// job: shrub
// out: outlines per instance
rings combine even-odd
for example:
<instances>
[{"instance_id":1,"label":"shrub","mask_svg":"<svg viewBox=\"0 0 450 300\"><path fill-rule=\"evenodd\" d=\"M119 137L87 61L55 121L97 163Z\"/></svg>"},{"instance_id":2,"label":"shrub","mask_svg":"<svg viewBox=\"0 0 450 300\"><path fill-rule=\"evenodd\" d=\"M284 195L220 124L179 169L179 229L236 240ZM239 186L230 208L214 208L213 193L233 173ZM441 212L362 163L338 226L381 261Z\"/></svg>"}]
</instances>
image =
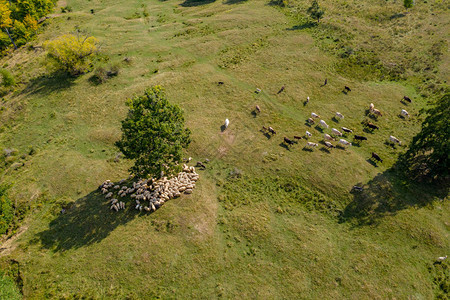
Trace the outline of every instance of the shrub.
<instances>
[{"instance_id":1,"label":"shrub","mask_svg":"<svg viewBox=\"0 0 450 300\"><path fill-rule=\"evenodd\" d=\"M1 85L4 87L11 87L15 85L15 81L13 76L8 70L4 69L0 69L1 81Z\"/></svg>"},{"instance_id":2,"label":"shrub","mask_svg":"<svg viewBox=\"0 0 450 300\"><path fill-rule=\"evenodd\" d=\"M66 34L52 41L47 41L44 45L48 52L48 59L55 64L57 68L65 71L73 75L79 75L87 72L92 65L93 59L97 51L98 40L94 37L80 34Z\"/></svg>"},{"instance_id":3,"label":"shrub","mask_svg":"<svg viewBox=\"0 0 450 300\"><path fill-rule=\"evenodd\" d=\"M12 220L13 220L13 216L14 212L11 201L7 195L7 187L5 186L0 186L0 234L2 234L6 233L9 227Z\"/></svg>"}]
</instances>

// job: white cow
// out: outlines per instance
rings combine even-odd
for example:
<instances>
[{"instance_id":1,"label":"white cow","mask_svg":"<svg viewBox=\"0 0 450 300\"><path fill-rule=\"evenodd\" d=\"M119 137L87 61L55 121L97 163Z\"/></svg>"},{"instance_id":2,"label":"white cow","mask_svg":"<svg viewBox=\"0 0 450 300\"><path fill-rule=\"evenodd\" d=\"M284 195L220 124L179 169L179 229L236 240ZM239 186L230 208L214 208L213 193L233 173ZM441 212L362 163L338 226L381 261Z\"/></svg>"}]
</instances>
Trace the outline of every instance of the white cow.
<instances>
[{"instance_id":1,"label":"white cow","mask_svg":"<svg viewBox=\"0 0 450 300\"><path fill-rule=\"evenodd\" d=\"M345 146L352 146L352 143L349 142L344 139L340 139L339 142L339 143L344 145Z\"/></svg>"},{"instance_id":2,"label":"white cow","mask_svg":"<svg viewBox=\"0 0 450 300\"><path fill-rule=\"evenodd\" d=\"M311 117L315 118L319 118L321 117L317 114L313 112L311 113Z\"/></svg>"},{"instance_id":3,"label":"white cow","mask_svg":"<svg viewBox=\"0 0 450 300\"><path fill-rule=\"evenodd\" d=\"M225 124L225 129L229 126L229 122L230 123L228 119L227 120L226 118L225 122L224 126Z\"/></svg>"},{"instance_id":4,"label":"white cow","mask_svg":"<svg viewBox=\"0 0 450 300\"><path fill-rule=\"evenodd\" d=\"M325 144L327 148L334 148L335 146L329 142L327 141L325 141Z\"/></svg>"},{"instance_id":5,"label":"white cow","mask_svg":"<svg viewBox=\"0 0 450 300\"><path fill-rule=\"evenodd\" d=\"M349 133L353 133L353 131L352 130L345 127L341 127L343 131Z\"/></svg>"},{"instance_id":6,"label":"white cow","mask_svg":"<svg viewBox=\"0 0 450 300\"><path fill-rule=\"evenodd\" d=\"M322 127L329 128L329 124L328 126L327 124L324 120L320 120L320 122L319 122Z\"/></svg>"},{"instance_id":7,"label":"white cow","mask_svg":"<svg viewBox=\"0 0 450 300\"><path fill-rule=\"evenodd\" d=\"M373 103L370 103L369 109L371 113L375 108Z\"/></svg>"},{"instance_id":8,"label":"white cow","mask_svg":"<svg viewBox=\"0 0 450 300\"><path fill-rule=\"evenodd\" d=\"M409 114L406 110L402 109L401 111L401 115L405 117L407 117L408 116L409 118Z\"/></svg>"},{"instance_id":9,"label":"white cow","mask_svg":"<svg viewBox=\"0 0 450 300\"><path fill-rule=\"evenodd\" d=\"M400 145L401 145L401 144L400 140L395 137L391 135L389 138L391 142L396 143Z\"/></svg>"},{"instance_id":10,"label":"white cow","mask_svg":"<svg viewBox=\"0 0 450 300\"><path fill-rule=\"evenodd\" d=\"M336 116L341 119L344 119L344 114L343 116L340 112L336 112Z\"/></svg>"},{"instance_id":11,"label":"white cow","mask_svg":"<svg viewBox=\"0 0 450 300\"><path fill-rule=\"evenodd\" d=\"M306 135L308 138L313 136L312 135L309 131L308 131L306 131Z\"/></svg>"},{"instance_id":12,"label":"white cow","mask_svg":"<svg viewBox=\"0 0 450 300\"><path fill-rule=\"evenodd\" d=\"M342 133L336 129L334 128L332 128L332 133L339 136L342 136Z\"/></svg>"},{"instance_id":13,"label":"white cow","mask_svg":"<svg viewBox=\"0 0 450 300\"><path fill-rule=\"evenodd\" d=\"M333 140L331 141L335 140L328 134L324 134L324 139L327 140Z\"/></svg>"},{"instance_id":14,"label":"white cow","mask_svg":"<svg viewBox=\"0 0 450 300\"><path fill-rule=\"evenodd\" d=\"M307 142L306 147L310 147L313 148L318 146L318 144L317 143Z\"/></svg>"}]
</instances>

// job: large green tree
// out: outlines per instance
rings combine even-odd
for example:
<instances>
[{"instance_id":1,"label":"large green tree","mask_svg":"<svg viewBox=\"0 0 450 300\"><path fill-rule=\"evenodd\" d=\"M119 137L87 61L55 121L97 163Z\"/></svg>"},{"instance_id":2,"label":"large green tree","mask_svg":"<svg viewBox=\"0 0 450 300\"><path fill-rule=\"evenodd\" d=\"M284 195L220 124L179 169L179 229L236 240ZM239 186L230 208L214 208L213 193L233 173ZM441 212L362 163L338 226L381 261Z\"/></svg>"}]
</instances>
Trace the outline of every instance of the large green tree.
<instances>
[{"instance_id":1,"label":"large green tree","mask_svg":"<svg viewBox=\"0 0 450 300\"><path fill-rule=\"evenodd\" d=\"M420 133L414 137L409 149L405 155L408 168L411 173L414 177L426 176L433 179L447 179L449 175L450 163L449 165L450 147L450 124L449 120L450 112L450 93L446 93L442 98L437 101L431 108L427 110L427 116L422 125L422 129Z\"/></svg>"},{"instance_id":2,"label":"large green tree","mask_svg":"<svg viewBox=\"0 0 450 300\"><path fill-rule=\"evenodd\" d=\"M154 176L159 177L162 171L165 173L172 173L179 169L178 163L182 160L182 149L187 147L190 142L190 130L185 128L183 112L178 106L170 103L167 99L164 91L161 86L154 86L144 91L146 92L141 96L136 96L127 100L126 104L129 108L128 116L122 122L122 138L115 144L126 158L136 161L130 170L134 175L144 178L150 176Z\"/></svg>"}]
</instances>

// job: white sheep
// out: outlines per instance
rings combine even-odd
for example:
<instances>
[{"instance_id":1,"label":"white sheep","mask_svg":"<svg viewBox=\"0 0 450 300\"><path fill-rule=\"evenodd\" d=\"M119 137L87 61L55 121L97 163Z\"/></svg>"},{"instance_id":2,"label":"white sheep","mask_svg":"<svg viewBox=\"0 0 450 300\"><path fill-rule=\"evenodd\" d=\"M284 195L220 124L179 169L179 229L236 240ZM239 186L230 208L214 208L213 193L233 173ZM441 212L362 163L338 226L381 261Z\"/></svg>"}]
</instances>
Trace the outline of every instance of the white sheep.
<instances>
[{"instance_id":1,"label":"white sheep","mask_svg":"<svg viewBox=\"0 0 450 300\"><path fill-rule=\"evenodd\" d=\"M230 123L228 119L226 119L225 122L224 126L225 124L225 129L227 129L229 125L229 123Z\"/></svg>"}]
</instances>

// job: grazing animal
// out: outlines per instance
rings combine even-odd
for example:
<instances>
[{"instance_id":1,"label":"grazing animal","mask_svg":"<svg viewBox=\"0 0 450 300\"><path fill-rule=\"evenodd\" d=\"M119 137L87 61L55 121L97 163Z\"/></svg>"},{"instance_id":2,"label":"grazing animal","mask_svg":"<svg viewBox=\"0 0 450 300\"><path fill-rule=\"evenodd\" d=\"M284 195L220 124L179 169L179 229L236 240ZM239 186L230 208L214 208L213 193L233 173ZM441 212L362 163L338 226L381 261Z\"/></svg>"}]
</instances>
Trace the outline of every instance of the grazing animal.
<instances>
[{"instance_id":1,"label":"grazing animal","mask_svg":"<svg viewBox=\"0 0 450 300\"><path fill-rule=\"evenodd\" d=\"M367 140L367 138L363 136L358 135L354 135L354 139L359 140Z\"/></svg>"},{"instance_id":2,"label":"grazing animal","mask_svg":"<svg viewBox=\"0 0 450 300\"><path fill-rule=\"evenodd\" d=\"M199 161L198 163L197 161L196 167L198 167L206 169L206 167L203 163Z\"/></svg>"},{"instance_id":3,"label":"grazing animal","mask_svg":"<svg viewBox=\"0 0 450 300\"><path fill-rule=\"evenodd\" d=\"M382 114L379 110L374 108L372 111L373 114L377 116L382 116Z\"/></svg>"},{"instance_id":4,"label":"grazing animal","mask_svg":"<svg viewBox=\"0 0 450 300\"><path fill-rule=\"evenodd\" d=\"M261 89L257 88L256 87L255 93L259 94L261 91Z\"/></svg>"},{"instance_id":5,"label":"grazing animal","mask_svg":"<svg viewBox=\"0 0 450 300\"><path fill-rule=\"evenodd\" d=\"M306 131L306 135L308 138L313 136L312 135L309 131L308 131Z\"/></svg>"},{"instance_id":6,"label":"grazing animal","mask_svg":"<svg viewBox=\"0 0 450 300\"><path fill-rule=\"evenodd\" d=\"M317 114L313 112L311 113L311 117L315 118L319 118L321 117Z\"/></svg>"},{"instance_id":7,"label":"grazing animal","mask_svg":"<svg viewBox=\"0 0 450 300\"><path fill-rule=\"evenodd\" d=\"M407 96L404 96L403 99L404 100L410 103L413 101Z\"/></svg>"},{"instance_id":8,"label":"grazing animal","mask_svg":"<svg viewBox=\"0 0 450 300\"><path fill-rule=\"evenodd\" d=\"M276 132L272 127L268 127L268 131L272 134L274 134L272 135L276 134Z\"/></svg>"},{"instance_id":9,"label":"grazing animal","mask_svg":"<svg viewBox=\"0 0 450 300\"><path fill-rule=\"evenodd\" d=\"M406 110L402 109L401 111L401 115L405 117L407 117L408 116L409 118L409 114Z\"/></svg>"},{"instance_id":10,"label":"grazing animal","mask_svg":"<svg viewBox=\"0 0 450 300\"><path fill-rule=\"evenodd\" d=\"M338 129L332 128L332 133L338 136L342 136L342 133L337 130Z\"/></svg>"},{"instance_id":11,"label":"grazing animal","mask_svg":"<svg viewBox=\"0 0 450 300\"><path fill-rule=\"evenodd\" d=\"M225 129L227 129L229 125L229 123L230 123L228 119L226 119L225 122L224 126L225 124Z\"/></svg>"},{"instance_id":12,"label":"grazing animal","mask_svg":"<svg viewBox=\"0 0 450 300\"><path fill-rule=\"evenodd\" d=\"M310 147L313 148L318 146L318 144L317 143L307 142L306 147Z\"/></svg>"},{"instance_id":13,"label":"grazing animal","mask_svg":"<svg viewBox=\"0 0 450 300\"><path fill-rule=\"evenodd\" d=\"M336 112L336 114L335 114L338 118L343 119L344 119L344 114L343 116L340 112Z\"/></svg>"},{"instance_id":14,"label":"grazing animal","mask_svg":"<svg viewBox=\"0 0 450 300\"><path fill-rule=\"evenodd\" d=\"M324 120L320 120L320 122L319 122L322 127L329 128L329 126Z\"/></svg>"},{"instance_id":15,"label":"grazing animal","mask_svg":"<svg viewBox=\"0 0 450 300\"><path fill-rule=\"evenodd\" d=\"M260 113L261 111L260 106L259 108L259 104L258 106L257 104L255 108L256 112Z\"/></svg>"},{"instance_id":16,"label":"grazing animal","mask_svg":"<svg viewBox=\"0 0 450 300\"><path fill-rule=\"evenodd\" d=\"M315 122L312 118L308 118L307 122L311 124L314 124Z\"/></svg>"},{"instance_id":17,"label":"grazing animal","mask_svg":"<svg viewBox=\"0 0 450 300\"><path fill-rule=\"evenodd\" d=\"M373 103L370 103L369 110L371 113L375 108Z\"/></svg>"},{"instance_id":18,"label":"grazing animal","mask_svg":"<svg viewBox=\"0 0 450 300\"><path fill-rule=\"evenodd\" d=\"M353 130L349 129L345 127L341 127L342 130L347 133L353 133Z\"/></svg>"},{"instance_id":19,"label":"grazing animal","mask_svg":"<svg viewBox=\"0 0 450 300\"><path fill-rule=\"evenodd\" d=\"M374 152L371 153L371 158L372 158L380 162L384 162L383 161L380 157L379 155Z\"/></svg>"},{"instance_id":20,"label":"grazing animal","mask_svg":"<svg viewBox=\"0 0 450 300\"><path fill-rule=\"evenodd\" d=\"M305 104L309 103L310 99L310 97L308 96L305 103L307 103Z\"/></svg>"},{"instance_id":21,"label":"grazing animal","mask_svg":"<svg viewBox=\"0 0 450 300\"><path fill-rule=\"evenodd\" d=\"M438 256L437 261L443 262L442 261L446 260L448 256L447 255L443 257L439 257Z\"/></svg>"},{"instance_id":22,"label":"grazing animal","mask_svg":"<svg viewBox=\"0 0 450 300\"><path fill-rule=\"evenodd\" d=\"M262 126L262 131L268 131L268 128L264 126Z\"/></svg>"},{"instance_id":23,"label":"grazing animal","mask_svg":"<svg viewBox=\"0 0 450 300\"><path fill-rule=\"evenodd\" d=\"M400 140L395 137L391 135L389 138L391 142L396 143L400 145L401 145L401 144Z\"/></svg>"},{"instance_id":24,"label":"grazing animal","mask_svg":"<svg viewBox=\"0 0 450 300\"><path fill-rule=\"evenodd\" d=\"M378 129L380 128L376 125L370 122L368 122L367 125L369 128L374 129Z\"/></svg>"},{"instance_id":25,"label":"grazing animal","mask_svg":"<svg viewBox=\"0 0 450 300\"><path fill-rule=\"evenodd\" d=\"M329 142L327 141L325 141L325 146L328 148L335 148L335 146Z\"/></svg>"},{"instance_id":26,"label":"grazing animal","mask_svg":"<svg viewBox=\"0 0 450 300\"><path fill-rule=\"evenodd\" d=\"M355 185L356 186L351 187L353 188L351 189L359 192L362 192L363 191L363 187L360 187Z\"/></svg>"},{"instance_id":27,"label":"grazing animal","mask_svg":"<svg viewBox=\"0 0 450 300\"><path fill-rule=\"evenodd\" d=\"M276 93L279 94L285 90L285 86L280 87L282 88Z\"/></svg>"},{"instance_id":28,"label":"grazing animal","mask_svg":"<svg viewBox=\"0 0 450 300\"><path fill-rule=\"evenodd\" d=\"M327 78L326 78L323 85L324 87L327 83Z\"/></svg>"},{"instance_id":29,"label":"grazing animal","mask_svg":"<svg viewBox=\"0 0 450 300\"><path fill-rule=\"evenodd\" d=\"M351 91L350 87L346 86L344 88L345 91L350 92Z\"/></svg>"},{"instance_id":30,"label":"grazing animal","mask_svg":"<svg viewBox=\"0 0 450 300\"><path fill-rule=\"evenodd\" d=\"M284 142L289 145L293 145L295 142L286 137L284 137Z\"/></svg>"},{"instance_id":31,"label":"grazing animal","mask_svg":"<svg viewBox=\"0 0 450 300\"><path fill-rule=\"evenodd\" d=\"M334 141L334 137L333 139L329 134L324 134L324 138L325 140L329 140Z\"/></svg>"},{"instance_id":32,"label":"grazing animal","mask_svg":"<svg viewBox=\"0 0 450 300\"><path fill-rule=\"evenodd\" d=\"M220 81L219 80L218 85L224 85L224 82L222 81Z\"/></svg>"},{"instance_id":33,"label":"grazing animal","mask_svg":"<svg viewBox=\"0 0 450 300\"><path fill-rule=\"evenodd\" d=\"M299 140L303 138L300 136L294 136L294 139L298 139Z\"/></svg>"},{"instance_id":34,"label":"grazing animal","mask_svg":"<svg viewBox=\"0 0 450 300\"><path fill-rule=\"evenodd\" d=\"M352 146L352 143L349 142L344 139L340 139L339 142L340 143L344 145L345 146Z\"/></svg>"}]
</instances>

